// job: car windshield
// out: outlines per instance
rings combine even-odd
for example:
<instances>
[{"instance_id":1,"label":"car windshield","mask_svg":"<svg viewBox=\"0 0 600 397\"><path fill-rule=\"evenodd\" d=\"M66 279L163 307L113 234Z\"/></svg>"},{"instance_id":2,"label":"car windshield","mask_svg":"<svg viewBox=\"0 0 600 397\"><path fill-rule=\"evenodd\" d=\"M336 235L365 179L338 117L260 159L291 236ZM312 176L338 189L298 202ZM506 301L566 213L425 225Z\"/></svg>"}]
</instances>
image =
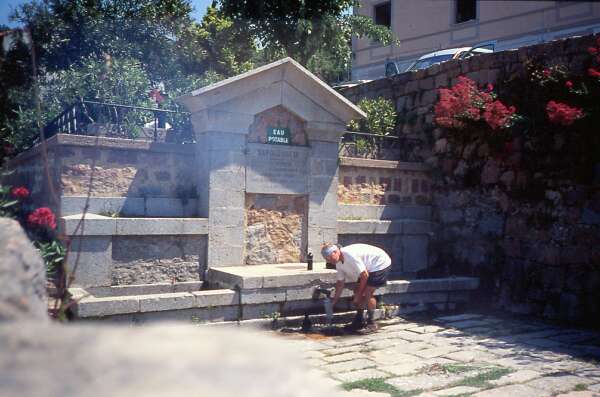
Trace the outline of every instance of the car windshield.
<instances>
[{"instance_id":1,"label":"car windshield","mask_svg":"<svg viewBox=\"0 0 600 397\"><path fill-rule=\"evenodd\" d=\"M452 54L449 54L445 55L440 55L431 57L417 61L410 69L411 70L418 70L427 68L432 65L438 63L446 61L451 59L453 56Z\"/></svg>"}]
</instances>

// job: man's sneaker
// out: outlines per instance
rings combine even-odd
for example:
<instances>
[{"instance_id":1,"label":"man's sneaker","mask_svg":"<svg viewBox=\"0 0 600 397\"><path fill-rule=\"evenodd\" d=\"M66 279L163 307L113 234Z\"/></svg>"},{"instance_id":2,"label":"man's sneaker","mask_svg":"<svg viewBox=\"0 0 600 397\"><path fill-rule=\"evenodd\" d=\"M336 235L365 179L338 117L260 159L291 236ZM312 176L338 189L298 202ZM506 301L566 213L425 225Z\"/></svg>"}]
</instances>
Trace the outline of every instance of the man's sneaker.
<instances>
[{"instance_id":1,"label":"man's sneaker","mask_svg":"<svg viewBox=\"0 0 600 397\"><path fill-rule=\"evenodd\" d=\"M365 327L365 323L363 319L360 319L356 318L350 323L343 327L347 331L356 331L364 328Z\"/></svg>"},{"instance_id":2,"label":"man's sneaker","mask_svg":"<svg viewBox=\"0 0 600 397\"><path fill-rule=\"evenodd\" d=\"M366 326L366 330L370 332L375 332L377 331L379 327L378 326L375 322L368 322Z\"/></svg>"}]
</instances>

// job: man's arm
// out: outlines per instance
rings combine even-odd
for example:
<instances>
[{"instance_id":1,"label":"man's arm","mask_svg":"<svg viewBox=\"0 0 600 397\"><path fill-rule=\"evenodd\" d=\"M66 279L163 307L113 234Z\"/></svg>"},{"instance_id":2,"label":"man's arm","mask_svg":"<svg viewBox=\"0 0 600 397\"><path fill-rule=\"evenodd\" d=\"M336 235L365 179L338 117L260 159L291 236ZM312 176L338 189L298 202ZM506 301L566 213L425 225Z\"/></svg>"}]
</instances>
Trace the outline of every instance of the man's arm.
<instances>
[{"instance_id":1,"label":"man's arm","mask_svg":"<svg viewBox=\"0 0 600 397\"><path fill-rule=\"evenodd\" d=\"M334 296L332 302L332 306L335 306L341 295L345 284L345 281L343 280L337 280L335 286L335 291Z\"/></svg>"},{"instance_id":2,"label":"man's arm","mask_svg":"<svg viewBox=\"0 0 600 397\"><path fill-rule=\"evenodd\" d=\"M354 303L357 304L361 301L363 293L364 293L366 287L367 281L369 275L367 270L363 270L360 274L359 279L359 283L358 288L354 297Z\"/></svg>"}]
</instances>

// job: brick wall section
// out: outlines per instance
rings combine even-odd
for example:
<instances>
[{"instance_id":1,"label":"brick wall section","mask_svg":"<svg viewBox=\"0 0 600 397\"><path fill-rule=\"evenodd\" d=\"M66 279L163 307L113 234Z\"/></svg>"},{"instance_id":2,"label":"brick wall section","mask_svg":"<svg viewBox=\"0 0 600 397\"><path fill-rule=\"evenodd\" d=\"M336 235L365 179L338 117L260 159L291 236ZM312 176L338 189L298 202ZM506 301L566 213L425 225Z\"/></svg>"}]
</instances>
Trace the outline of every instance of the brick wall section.
<instances>
[{"instance_id":1,"label":"brick wall section","mask_svg":"<svg viewBox=\"0 0 600 397\"><path fill-rule=\"evenodd\" d=\"M417 204L421 205L430 203L431 197L431 180L428 174L428 168L420 164L406 163L391 161L349 158L340 158L338 197L338 202L346 204Z\"/></svg>"},{"instance_id":2,"label":"brick wall section","mask_svg":"<svg viewBox=\"0 0 600 397\"><path fill-rule=\"evenodd\" d=\"M431 201L434 219L440 225L430 242L430 267L420 277L463 274L480 276L482 281L482 299L506 310L590 325L600 326L600 230L600 194L596 186L584 186L566 181L554 189L546 191L544 201L528 203L510 197L505 191L513 184L527 184L518 173L496 159L490 158L484 147L469 148L484 162L478 184L469 187L457 182L461 176L461 158L454 158L441 131L433 123L433 106L438 98L438 89L455 83L458 76L465 75L480 84L493 83L501 90L502 84L512 74L525 72L525 61L534 59L545 65L564 64L573 73L584 73L585 61L590 58L586 48L593 45L598 36L586 36L475 57L463 61L455 60L432 66L426 70L401 74L344 90L343 94L353 101L382 96L393 101L399 114L396 130L398 134L420 139L422 143L414 152L404 154L405 158L419 158L432 168ZM600 177L600 164L596 173Z\"/></svg>"}]
</instances>

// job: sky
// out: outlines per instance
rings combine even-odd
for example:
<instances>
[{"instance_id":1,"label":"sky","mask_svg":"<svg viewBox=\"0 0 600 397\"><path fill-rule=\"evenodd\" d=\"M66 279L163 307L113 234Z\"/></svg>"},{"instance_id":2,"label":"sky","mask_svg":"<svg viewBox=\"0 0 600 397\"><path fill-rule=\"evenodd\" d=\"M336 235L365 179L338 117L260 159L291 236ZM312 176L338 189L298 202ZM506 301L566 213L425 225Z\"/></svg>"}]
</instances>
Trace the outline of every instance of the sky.
<instances>
[{"instance_id":1,"label":"sky","mask_svg":"<svg viewBox=\"0 0 600 397\"><path fill-rule=\"evenodd\" d=\"M0 24L7 25L11 27L16 27L15 23L9 23L9 16L15 8L22 4L27 2L29 0L0 0ZM195 19L200 20L204 14L207 7L211 4L212 0L190 0L194 8L193 16Z\"/></svg>"}]
</instances>

